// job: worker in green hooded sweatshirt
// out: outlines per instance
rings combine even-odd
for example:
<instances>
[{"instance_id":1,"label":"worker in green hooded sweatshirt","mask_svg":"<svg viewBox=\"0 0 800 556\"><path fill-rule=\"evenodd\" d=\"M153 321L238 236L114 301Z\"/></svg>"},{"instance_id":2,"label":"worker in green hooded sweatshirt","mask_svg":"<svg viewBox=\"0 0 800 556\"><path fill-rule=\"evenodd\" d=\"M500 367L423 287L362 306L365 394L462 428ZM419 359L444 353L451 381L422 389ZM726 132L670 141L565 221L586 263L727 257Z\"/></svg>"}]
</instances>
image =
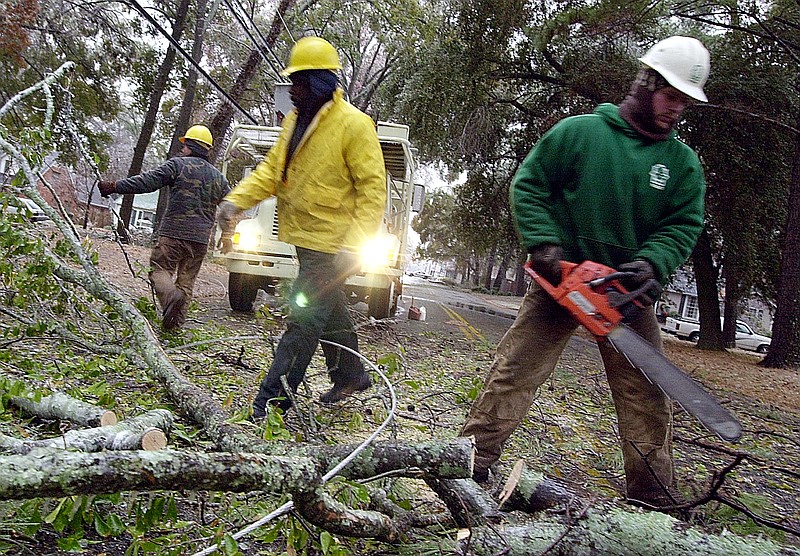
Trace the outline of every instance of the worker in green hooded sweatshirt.
<instances>
[{"instance_id":1,"label":"worker in green hooded sweatshirt","mask_svg":"<svg viewBox=\"0 0 800 556\"><path fill-rule=\"evenodd\" d=\"M629 94L620 105L601 104L590 114L566 118L549 130L529 153L512 182L511 199L515 223L534 270L555 285L561 281L560 261L592 261L634 274L623 284L632 289L654 278L662 283L691 253L703 226L705 181L696 152L676 138L674 128L687 106L707 100L703 88L710 70L710 54L697 39L675 35L655 44L645 55ZM489 467L499 460L504 444L528 412L540 385L547 380L578 323L535 283L531 284L514 323L501 341L488 376L461 432L465 436L474 436L477 450L473 477L481 483L489 479ZM608 345L601 342L599 347L616 410L626 481L626 495L629 502L653 508L673 507L679 499L675 486L672 451L672 405L662 392ZM628 324L661 351L660 331L654 311L645 309Z\"/></svg>"}]
</instances>

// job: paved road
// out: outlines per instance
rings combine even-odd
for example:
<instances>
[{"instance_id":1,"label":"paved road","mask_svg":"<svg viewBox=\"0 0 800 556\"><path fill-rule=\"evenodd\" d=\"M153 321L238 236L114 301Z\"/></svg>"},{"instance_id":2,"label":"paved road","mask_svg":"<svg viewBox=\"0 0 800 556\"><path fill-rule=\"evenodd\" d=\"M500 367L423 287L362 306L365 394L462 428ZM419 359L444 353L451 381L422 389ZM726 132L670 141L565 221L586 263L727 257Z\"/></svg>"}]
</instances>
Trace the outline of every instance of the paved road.
<instances>
[{"instance_id":1,"label":"paved road","mask_svg":"<svg viewBox=\"0 0 800 556\"><path fill-rule=\"evenodd\" d=\"M473 293L415 277L403 276L403 295L398 305L397 319L408 320L408 308L412 305L425 311L425 321L410 321L408 325L418 328L420 332L430 329L445 330L458 330L469 340L496 344L508 328L516 314L522 298L509 296L490 296Z\"/></svg>"},{"instance_id":2,"label":"paved road","mask_svg":"<svg viewBox=\"0 0 800 556\"><path fill-rule=\"evenodd\" d=\"M403 276L403 295L399 304L397 316L398 320L410 329L416 329L421 333L433 329L448 332L458 331L471 341L485 343L493 347L497 345L504 334L512 324L522 301L522 297L506 296L493 296L469 292L439 283L435 283L415 277ZM566 349L566 353L578 353L595 358L599 358L594 341L574 334ZM426 308L426 321L416 321L408 320L408 308L413 302L414 306Z\"/></svg>"}]
</instances>

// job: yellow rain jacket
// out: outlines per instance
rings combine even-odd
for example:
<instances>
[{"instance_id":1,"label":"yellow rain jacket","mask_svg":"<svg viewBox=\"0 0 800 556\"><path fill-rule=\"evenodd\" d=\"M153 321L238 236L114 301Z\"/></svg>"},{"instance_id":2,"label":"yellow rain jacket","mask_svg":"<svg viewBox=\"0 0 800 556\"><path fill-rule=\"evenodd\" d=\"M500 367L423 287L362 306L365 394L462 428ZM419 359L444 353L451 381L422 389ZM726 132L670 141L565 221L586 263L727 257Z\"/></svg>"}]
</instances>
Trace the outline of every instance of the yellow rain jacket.
<instances>
[{"instance_id":1,"label":"yellow rain jacket","mask_svg":"<svg viewBox=\"0 0 800 556\"><path fill-rule=\"evenodd\" d=\"M368 238L372 238L379 230L386 201L386 180L384 160L374 124L371 118L344 100L342 89L337 89L332 100L324 105L314 117L297 147L291 160L286 167L287 150L297 119L296 109L288 114L277 142L249 176L242 180L225 198L241 209L247 209L272 195L276 195L279 219L278 239L298 247L334 254L342 249L357 252Z\"/></svg>"}]
</instances>

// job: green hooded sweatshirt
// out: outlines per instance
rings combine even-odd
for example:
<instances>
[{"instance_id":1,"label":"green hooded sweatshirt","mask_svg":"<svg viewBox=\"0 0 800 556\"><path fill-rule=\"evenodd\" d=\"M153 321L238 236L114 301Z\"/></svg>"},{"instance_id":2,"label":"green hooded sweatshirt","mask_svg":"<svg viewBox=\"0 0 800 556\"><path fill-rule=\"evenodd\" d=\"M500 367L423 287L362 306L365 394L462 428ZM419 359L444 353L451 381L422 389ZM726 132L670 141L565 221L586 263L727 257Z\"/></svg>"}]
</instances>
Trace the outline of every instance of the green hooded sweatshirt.
<instances>
[{"instance_id":1,"label":"green hooded sweatshirt","mask_svg":"<svg viewBox=\"0 0 800 556\"><path fill-rule=\"evenodd\" d=\"M663 284L672 272L688 258L703 227L705 182L698 158L692 149L673 136L665 140L655 142L638 134L620 117L617 105L601 104L590 114L566 118L549 130L529 153L515 176L510 193L515 222L525 248L529 251L542 244L562 245L567 260L577 263L588 260L616 268L621 264L639 259L646 260L653 266L658 280Z\"/></svg>"}]
</instances>

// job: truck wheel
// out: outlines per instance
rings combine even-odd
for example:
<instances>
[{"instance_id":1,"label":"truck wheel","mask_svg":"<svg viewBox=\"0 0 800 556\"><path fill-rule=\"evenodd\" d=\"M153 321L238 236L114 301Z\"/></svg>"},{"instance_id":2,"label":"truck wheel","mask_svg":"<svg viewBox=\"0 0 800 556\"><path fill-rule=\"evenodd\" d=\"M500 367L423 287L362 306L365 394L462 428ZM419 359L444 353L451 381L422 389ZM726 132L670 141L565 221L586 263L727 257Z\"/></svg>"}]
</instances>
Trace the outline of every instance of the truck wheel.
<instances>
[{"instance_id":1,"label":"truck wheel","mask_svg":"<svg viewBox=\"0 0 800 556\"><path fill-rule=\"evenodd\" d=\"M232 310L240 312L252 312L252 306L257 294L259 287L259 281L257 276L237 273L229 273L228 292L230 306Z\"/></svg>"},{"instance_id":2,"label":"truck wheel","mask_svg":"<svg viewBox=\"0 0 800 556\"><path fill-rule=\"evenodd\" d=\"M699 331L694 331L689 335L688 340L695 343L699 341L700 335Z\"/></svg>"},{"instance_id":3,"label":"truck wheel","mask_svg":"<svg viewBox=\"0 0 800 556\"><path fill-rule=\"evenodd\" d=\"M761 354L765 354L768 352L769 346L765 344L763 344L758 346L756 351Z\"/></svg>"},{"instance_id":4,"label":"truck wheel","mask_svg":"<svg viewBox=\"0 0 800 556\"><path fill-rule=\"evenodd\" d=\"M388 288L378 289L372 289L369 296L368 301L369 315L376 319L380 319L387 318L393 315L396 309L395 285L393 281Z\"/></svg>"}]
</instances>

